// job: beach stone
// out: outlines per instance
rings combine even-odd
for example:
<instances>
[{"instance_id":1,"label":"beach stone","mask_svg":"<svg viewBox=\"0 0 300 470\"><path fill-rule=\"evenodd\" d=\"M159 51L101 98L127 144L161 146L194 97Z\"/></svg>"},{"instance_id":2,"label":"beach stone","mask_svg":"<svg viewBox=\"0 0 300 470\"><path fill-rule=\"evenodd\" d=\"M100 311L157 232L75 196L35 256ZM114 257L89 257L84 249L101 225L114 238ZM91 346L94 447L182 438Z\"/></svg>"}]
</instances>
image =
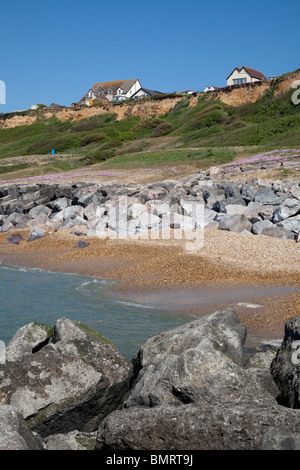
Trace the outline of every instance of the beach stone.
<instances>
[{"instance_id":1,"label":"beach stone","mask_svg":"<svg viewBox=\"0 0 300 470\"><path fill-rule=\"evenodd\" d=\"M3 405L0 408L0 450L3 451L38 450L45 450L45 446L41 438L31 431L19 410L13 406Z\"/></svg>"},{"instance_id":2,"label":"beach stone","mask_svg":"<svg viewBox=\"0 0 300 470\"><path fill-rule=\"evenodd\" d=\"M267 220L262 220L254 223L252 227L252 230L255 235L260 235L265 228L269 228L274 226L274 224L270 221L266 219Z\"/></svg>"},{"instance_id":3,"label":"beach stone","mask_svg":"<svg viewBox=\"0 0 300 470\"><path fill-rule=\"evenodd\" d=\"M19 218L18 218L16 223L15 228L19 230L26 229L28 225L28 223L32 220L28 214L21 214Z\"/></svg>"},{"instance_id":4,"label":"beach stone","mask_svg":"<svg viewBox=\"0 0 300 470\"><path fill-rule=\"evenodd\" d=\"M276 223L295 215L300 212L300 203L298 199L294 198L288 198L274 211L273 222Z\"/></svg>"},{"instance_id":5,"label":"beach stone","mask_svg":"<svg viewBox=\"0 0 300 470\"><path fill-rule=\"evenodd\" d=\"M14 244L18 244L25 239L24 238L21 234L14 234L7 238L7 239L10 243Z\"/></svg>"},{"instance_id":6,"label":"beach stone","mask_svg":"<svg viewBox=\"0 0 300 470\"><path fill-rule=\"evenodd\" d=\"M129 218L135 219L139 217L143 212L147 212L147 207L143 204L139 203L135 203L131 205L128 210L128 214Z\"/></svg>"},{"instance_id":7,"label":"beach stone","mask_svg":"<svg viewBox=\"0 0 300 470\"><path fill-rule=\"evenodd\" d=\"M44 237L46 235L46 231L43 229L39 227L35 227L30 230L29 237Z\"/></svg>"},{"instance_id":8,"label":"beach stone","mask_svg":"<svg viewBox=\"0 0 300 470\"><path fill-rule=\"evenodd\" d=\"M218 189L214 187L210 189L203 192L203 197L207 208L212 209L214 208L216 204L219 205L221 201L225 200L225 191L222 189Z\"/></svg>"},{"instance_id":9,"label":"beach stone","mask_svg":"<svg viewBox=\"0 0 300 470\"><path fill-rule=\"evenodd\" d=\"M225 207L225 212L230 215L240 215L245 214L246 209L247 209L245 205L234 204L230 204Z\"/></svg>"},{"instance_id":10,"label":"beach stone","mask_svg":"<svg viewBox=\"0 0 300 470\"><path fill-rule=\"evenodd\" d=\"M15 406L22 414L30 429L44 437L59 433L67 433L75 430L85 432L94 432L106 415L119 406L128 391L132 372L132 368L130 364L105 337L86 326L66 318L60 318L55 324L51 342L46 343L42 348L36 348L29 353L11 360L6 359L4 374L5 379L0 383L1 404Z\"/></svg>"},{"instance_id":11,"label":"beach stone","mask_svg":"<svg viewBox=\"0 0 300 470\"><path fill-rule=\"evenodd\" d=\"M0 232L7 232L13 229L14 229L14 225L8 220L7 221L6 219L0 227Z\"/></svg>"},{"instance_id":12,"label":"beach stone","mask_svg":"<svg viewBox=\"0 0 300 470\"><path fill-rule=\"evenodd\" d=\"M280 222L277 224L278 226L283 228L287 231L289 231L293 232L297 234L300 233L300 215L298 215L294 217L291 217L285 220Z\"/></svg>"},{"instance_id":13,"label":"beach stone","mask_svg":"<svg viewBox=\"0 0 300 470\"><path fill-rule=\"evenodd\" d=\"M29 216L33 219L35 219L40 215L48 217L51 213L51 209L47 207L44 205L36 205L36 206L32 208L29 212Z\"/></svg>"},{"instance_id":14,"label":"beach stone","mask_svg":"<svg viewBox=\"0 0 300 470\"><path fill-rule=\"evenodd\" d=\"M77 244L74 248L84 248L89 246L91 245L83 240L79 240Z\"/></svg>"},{"instance_id":15,"label":"beach stone","mask_svg":"<svg viewBox=\"0 0 300 470\"><path fill-rule=\"evenodd\" d=\"M262 230L261 234L264 235L277 238L284 240L290 239L294 239L294 236L292 232L289 232L280 227L278 227L274 225L274 226L267 227Z\"/></svg>"},{"instance_id":16,"label":"beach stone","mask_svg":"<svg viewBox=\"0 0 300 470\"><path fill-rule=\"evenodd\" d=\"M226 230L234 232L241 232L244 230L251 231L252 229L252 225L250 221L246 218L244 214L240 215L238 214L236 215L227 215L223 219L219 220L218 219L219 225L219 229L222 230Z\"/></svg>"},{"instance_id":17,"label":"beach stone","mask_svg":"<svg viewBox=\"0 0 300 470\"><path fill-rule=\"evenodd\" d=\"M95 217L99 218L103 216L105 211L104 207L99 206L99 205L94 202L91 202L89 205L84 208L84 215L89 221L93 219Z\"/></svg>"},{"instance_id":18,"label":"beach stone","mask_svg":"<svg viewBox=\"0 0 300 470\"><path fill-rule=\"evenodd\" d=\"M84 216L84 209L83 207L79 205L74 205L76 206L70 206L65 208L64 210L64 214L63 216L64 220L69 219L73 219L77 216L81 217L82 219Z\"/></svg>"},{"instance_id":19,"label":"beach stone","mask_svg":"<svg viewBox=\"0 0 300 470\"><path fill-rule=\"evenodd\" d=\"M265 206L260 210L259 211L258 210L259 214L263 220L268 220L273 221L274 210L274 206Z\"/></svg>"},{"instance_id":20,"label":"beach stone","mask_svg":"<svg viewBox=\"0 0 300 470\"><path fill-rule=\"evenodd\" d=\"M27 227L31 227L41 225L45 225L48 220L50 220L46 214L41 213L36 217L29 220L28 219L27 226Z\"/></svg>"},{"instance_id":21,"label":"beach stone","mask_svg":"<svg viewBox=\"0 0 300 470\"><path fill-rule=\"evenodd\" d=\"M71 205L71 200L65 197L61 197L63 198L59 198L50 203L51 206L54 212L59 212Z\"/></svg>"},{"instance_id":22,"label":"beach stone","mask_svg":"<svg viewBox=\"0 0 300 470\"><path fill-rule=\"evenodd\" d=\"M143 212L137 217L136 222L136 226L140 228L142 230L150 229L155 227L161 223L161 218L156 215L151 213L145 212Z\"/></svg>"}]
</instances>

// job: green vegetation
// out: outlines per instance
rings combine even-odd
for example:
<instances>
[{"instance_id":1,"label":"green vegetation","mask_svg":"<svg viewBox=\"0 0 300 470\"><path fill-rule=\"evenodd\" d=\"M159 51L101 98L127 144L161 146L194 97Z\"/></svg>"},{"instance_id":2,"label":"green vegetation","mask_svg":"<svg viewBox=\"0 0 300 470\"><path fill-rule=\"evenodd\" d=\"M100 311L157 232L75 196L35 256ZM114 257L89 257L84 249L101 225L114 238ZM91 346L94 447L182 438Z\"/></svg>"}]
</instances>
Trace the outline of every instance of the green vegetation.
<instances>
[{"instance_id":1,"label":"green vegetation","mask_svg":"<svg viewBox=\"0 0 300 470\"><path fill-rule=\"evenodd\" d=\"M295 106L291 100L292 92L276 96L272 87L262 98L255 103L234 107L224 104L209 93L200 96L196 105L190 106L191 95L179 95L179 100L172 110L163 115L144 118L133 116L118 121L115 114L108 113L77 121L70 120L63 122L54 117L44 121L40 115L34 124L12 128L0 129L0 159L19 156L50 155L51 149L55 149L55 155L62 155L63 161L58 161L54 156L51 170L69 170L85 164L90 164L110 160L110 166L121 165L148 165L168 163L195 162L218 164L231 161L235 155L234 147L257 147L261 148L299 147L300 139L300 106ZM10 166L0 164L0 173L13 172L27 168L27 164L13 165L10 160ZM166 99L173 95L167 95L145 99L145 101ZM10 115L2 115L2 119L7 119ZM42 164L38 169L43 172Z\"/></svg>"}]
</instances>

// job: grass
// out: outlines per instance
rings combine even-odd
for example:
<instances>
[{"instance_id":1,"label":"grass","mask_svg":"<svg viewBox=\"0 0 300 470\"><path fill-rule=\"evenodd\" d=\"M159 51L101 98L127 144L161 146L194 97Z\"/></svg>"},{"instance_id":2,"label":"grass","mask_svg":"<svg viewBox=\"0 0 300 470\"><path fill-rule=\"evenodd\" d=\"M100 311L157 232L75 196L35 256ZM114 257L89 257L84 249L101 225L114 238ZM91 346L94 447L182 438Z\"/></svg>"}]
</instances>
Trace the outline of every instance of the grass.
<instances>
[{"instance_id":1,"label":"grass","mask_svg":"<svg viewBox=\"0 0 300 470\"><path fill-rule=\"evenodd\" d=\"M62 171L72 170L80 165L104 162L106 166L139 166L191 162L218 164L227 163L236 157L233 147L258 147L262 148L299 147L300 139L300 105L296 106L291 102L291 92L276 96L272 88L257 102L233 108L219 101L208 93L200 96L196 105L190 106L191 96L182 96L173 109L161 116L144 117L132 116L118 121L115 114L108 113L77 121L68 120L63 122L54 117L44 121L39 113L38 119L34 124L12 128L0 129L0 173L10 173L20 171L29 171L30 164L33 172ZM48 163L34 168L30 163L15 164L10 160L10 166L1 163L1 159L34 155L50 156ZM50 159L51 148L55 150L55 159ZM5 120L10 115L4 115Z\"/></svg>"},{"instance_id":2,"label":"grass","mask_svg":"<svg viewBox=\"0 0 300 470\"><path fill-rule=\"evenodd\" d=\"M172 149L174 150L140 152L131 154L123 155L115 157L108 161L106 167L112 167L117 166L124 167L133 166L137 167L150 166L165 164L174 164L184 162L188 163L195 162L203 162L212 164L224 164L232 161L235 154L234 150L224 149L191 150L181 149Z\"/></svg>"}]
</instances>

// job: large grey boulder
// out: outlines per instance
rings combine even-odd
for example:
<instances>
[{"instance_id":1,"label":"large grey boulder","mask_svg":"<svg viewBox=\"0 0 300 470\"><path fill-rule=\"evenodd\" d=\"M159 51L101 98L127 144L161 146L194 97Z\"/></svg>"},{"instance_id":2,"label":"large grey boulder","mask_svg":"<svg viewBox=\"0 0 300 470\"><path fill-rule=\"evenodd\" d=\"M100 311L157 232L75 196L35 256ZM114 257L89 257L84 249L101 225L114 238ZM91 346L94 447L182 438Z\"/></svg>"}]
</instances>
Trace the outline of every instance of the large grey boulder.
<instances>
[{"instance_id":1,"label":"large grey boulder","mask_svg":"<svg viewBox=\"0 0 300 470\"><path fill-rule=\"evenodd\" d=\"M44 444L40 437L30 430L20 411L15 407L7 405L2 405L0 408L0 451L15 450L44 450L45 448Z\"/></svg>"},{"instance_id":2,"label":"large grey boulder","mask_svg":"<svg viewBox=\"0 0 300 470\"><path fill-rule=\"evenodd\" d=\"M226 230L234 232L241 232L244 230L251 232L252 228L252 224L251 223L246 217L244 214L237 214L235 215L228 215L219 221L219 229L222 230Z\"/></svg>"},{"instance_id":3,"label":"large grey boulder","mask_svg":"<svg viewBox=\"0 0 300 470\"><path fill-rule=\"evenodd\" d=\"M51 213L51 209L49 207L40 204L34 207L29 211L29 215L32 219L36 219L37 217L41 215L46 216L48 217Z\"/></svg>"},{"instance_id":4,"label":"large grey boulder","mask_svg":"<svg viewBox=\"0 0 300 470\"><path fill-rule=\"evenodd\" d=\"M299 439L299 418L295 410L286 409L281 410L279 406L269 407L259 405L255 400L250 404L241 404L237 402L233 404L211 404L203 402L200 407L196 405L171 406L167 405L149 408L135 407L135 408L119 410L109 415L99 427L95 449L100 451L143 450L171 451L198 450L260 450L266 430L270 427L274 428L282 433Z\"/></svg>"},{"instance_id":5,"label":"large grey boulder","mask_svg":"<svg viewBox=\"0 0 300 470\"><path fill-rule=\"evenodd\" d=\"M274 211L273 222L276 223L295 215L300 212L300 203L298 199L294 198L288 198Z\"/></svg>"},{"instance_id":6,"label":"large grey boulder","mask_svg":"<svg viewBox=\"0 0 300 470\"><path fill-rule=\"evenodd\" d=\"M131 374L131 365L114 347L108 340L98 333L77 322L62 318L56 322L51 342L47 342L50 332L46 327L34 324L25 327L8 343L4 373L4 378L0 385L1 404L8 404L16 407L22 414L31 429L37 432L43 437L51 434L69 432L73 430L90 432L96 430L102 419L119 405L128 391Z\"/></svg>"}]
</instances>

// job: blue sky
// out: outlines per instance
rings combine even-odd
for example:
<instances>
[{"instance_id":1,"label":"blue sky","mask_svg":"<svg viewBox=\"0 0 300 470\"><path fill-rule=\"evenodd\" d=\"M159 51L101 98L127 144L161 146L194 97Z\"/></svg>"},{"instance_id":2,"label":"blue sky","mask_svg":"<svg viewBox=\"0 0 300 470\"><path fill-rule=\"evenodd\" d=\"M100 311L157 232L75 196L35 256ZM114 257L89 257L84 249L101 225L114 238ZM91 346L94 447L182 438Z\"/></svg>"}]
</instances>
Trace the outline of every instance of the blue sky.
<instances>
[{"instance_id":1,"label":"blue sky","mask_svg":"<svg viewBox=\"0 0 300 470\"><path fill-rule=\"evenodd\" d=\"M0 113L26 109L37 103L49 105L53 102L68 106L82 97L95 82L139 78L143 87L166 92L189 90L201 91L206 85L225 86L227 77L236 66L247 66L263 72L266 76L279 75L299 68L300 20L300 2L296 0L271 0L233 1L215 0L211 2L198 0L153 0L149 2L137 2L90 0L10 0L1 4L0 80L6 83L6 104L0 104Z\"/></svg>"}]
</instances>

